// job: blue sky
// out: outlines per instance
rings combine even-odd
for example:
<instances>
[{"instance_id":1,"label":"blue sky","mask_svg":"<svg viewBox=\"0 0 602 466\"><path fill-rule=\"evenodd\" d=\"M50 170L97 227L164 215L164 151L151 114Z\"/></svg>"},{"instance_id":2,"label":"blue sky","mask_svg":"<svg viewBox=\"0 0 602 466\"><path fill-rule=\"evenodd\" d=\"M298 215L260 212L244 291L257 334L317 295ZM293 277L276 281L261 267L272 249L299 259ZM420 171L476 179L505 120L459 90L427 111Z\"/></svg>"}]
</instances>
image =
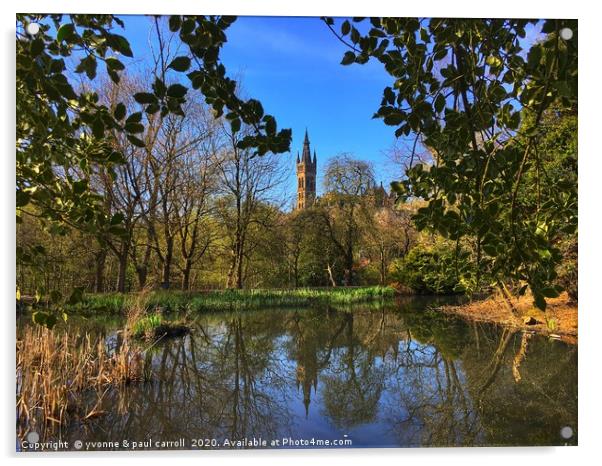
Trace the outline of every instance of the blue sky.
<instances>
[{"instance_id":1,"label":"blue sky","mask_svg":"<svg viewBox=\"0 0 602 466\"><path fill-rule=\"evenodd\" d=\"M378 109L383 88L390 84L390 78L378 62L370 62L364 65L341 66L340 61L346 49L318 17L239 17L227 31L228 43L224 46L221 57L231 77L241 80L245 96L260 99L266 112L276 116L279 127L293 129L292 152L281 156L290 160L291 195L295 187L294 161L297 151L301 151L305 129L309 132L312 149L316 149L318 157L318 171L322 170L328 159L344 152L352 153L355 157L371 161L374 165L378 181L382 181L386 185L401 175L391 172L391 164L383 152L388 150L394 142L394 128L385 126L381 120L372 119L372 115ZM148 55L148 43L150 19L142 16L123 17L126 23L125 34L131 43L135 58L142 58Z\"/></svg>"},{"instance_id":2,"label":"blue sky","mask_svg":"<svg viewBox=\"0 0 602 466\"><path fill-rule=\"evenodd\" d=\"M401 178L401 169L390 161L386 154L395 143L394 127L388 127L379 119L372 119L372 115L378 109L384 88L393 81L379 62L372 60L363 65L342 66L340 62L346 48L318 17L248 17L238 18L227 31L228 42L222 50L221 59L228 71L229 76L241 81L244 97L252 97L261 101L266 112L275 116L280 128L291 128L293 132L291 152L281 155L290 172L284 191L292 199L295 193L295 159L297 151L301 151L305 130L308 130L312 148L318 152L318 178L328 160L344 152L370 162L374 165L377 181L388 187L390 182ZM125 34L132 46L135 60L149 60L149 41L152 19L145 16L125 16ZM522 44L526 48L540 37L541 23L535 26L528 26ZM410 147L414 137L410 134L409 144L397 140L397 147ZM188 52L182 46L182 55ZM317 187L321 191L321 178Z\"/></svg>"},{"instance_id":3,"label":"blue sky","mask_svg":"<svg viewBox=\"0 0 602 466\"><path fill-rule=\"evenodd\" d=\"M301 149L305 128L307 127L312 145L317 151L320 169L327 159L343 152L353 153L356 157L373 161L379 177L386 177L382 167L385 158L382 152L391 146L394 137L392 129L385 126L381 120L373 120L372 116L379 106L383 88L391 81L379 63L371 62L364 65L342 66L340 61L346 49L319 18L277 18L243 17L233 24L228 34L229 42L223 50L223 61L234 73L236 69L242 73L245 91L262 101L265 109L277 117L280 126L293 128L292 154Z\"/></svg>"}]
</instances>

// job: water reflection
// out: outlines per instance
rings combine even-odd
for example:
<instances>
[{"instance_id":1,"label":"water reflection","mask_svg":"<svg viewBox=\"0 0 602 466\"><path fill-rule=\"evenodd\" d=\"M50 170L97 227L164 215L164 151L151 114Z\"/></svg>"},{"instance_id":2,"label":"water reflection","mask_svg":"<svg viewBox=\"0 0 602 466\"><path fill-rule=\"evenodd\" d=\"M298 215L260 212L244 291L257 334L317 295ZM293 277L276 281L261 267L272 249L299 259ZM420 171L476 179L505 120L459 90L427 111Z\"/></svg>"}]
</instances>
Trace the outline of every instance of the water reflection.
<instances>
[{"instance_id":1,"label":"water reflection","mask_svg":"<svg viewBox=\"0 0 602 466\"><path fill-rule=\"evenodd\" d=\"M529 337L490 325L472 324L426 311L424 300L409 300L384 308L360 308L349 311L330 309L298 310L276 310L230 314L205 315L198 318L192 335L157 345L146 354L152 360L155 376L153 384L131 386L106 393L103 405L106 415L70 427L67 438L92 440L206 438L222 440L261 437L265 439L298 438L339 439L346 435L358 446L557 445L576 442L576 437L566 441L559 436L563 425L577 430L577 347L535 336Z\"/></svg>"}]
</instances>

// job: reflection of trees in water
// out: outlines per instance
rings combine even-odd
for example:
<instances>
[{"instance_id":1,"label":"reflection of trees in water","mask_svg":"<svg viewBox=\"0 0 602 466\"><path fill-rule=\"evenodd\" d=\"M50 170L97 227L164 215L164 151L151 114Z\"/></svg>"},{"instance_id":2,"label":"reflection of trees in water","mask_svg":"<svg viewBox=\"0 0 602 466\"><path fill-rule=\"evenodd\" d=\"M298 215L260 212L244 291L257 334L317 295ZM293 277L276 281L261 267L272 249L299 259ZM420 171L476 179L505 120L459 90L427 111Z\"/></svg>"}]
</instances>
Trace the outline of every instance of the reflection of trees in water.
<instances>
[{"instance_id":1,"label":"reflection of trees in water","mask_svg":"<svg viewBox=\"0 0 602 466\"><path fill-rule=\"evenodd\" d=\"M386 361L391 374L388 386L389 397L384 411L386 420L397 435L402 445L450 446L473 445L479 434L478 417L474 410L461 378L461 363L443 355L437 348L430 345L408 340L403 351Z\"/></svg>"},{"instance_id":2,"label":"reflection of trees in water","mask_svg":"<svg viewBox=\"0 0 602 466\"><path fill-rule=\"evenodd\" d=\"M284 362L274 348L275 341L282 332L282 323L272 319L272 325L239 316L227 319L222 325L200 326L197 332L183 339L169 341L154 348L153 358L155 379L152 384L145 386L131 386L121 391L111 392L104 405L113 411L90 426L92 431L87 432L88 438L178 438L182 436L189 438L240 438L256 436L272 437L278 432L286 431L290 421L285 392L290 381L279 375L287 373L282 366Z\"/></svg>"},{"instance_id":3,"label":"reflection of trees in water","mask_svg":"<svg viewBox=\"0 0 602 466\"><path fill-rule=\"evenodd\" d=\"M449 318L434 319L425 314L406 316L406 322L415 341L407 340L405 349L390 361L390 368L397 368L396 384L391 392L395 394L389 401L388 420L396 431L402 445L535 445L562 444L558 431L565 425L576 426L577 348L536 337L531 339L507 329L503 330L494 326L474 324L471 328L462 322ZM518 364L520 376L517 381Z\"/></svg>"},{"instance_id":4,"label":"reflection of trees in water","mask_svg":"<svg viewBox=\"0 0 602 466\"><path fill-rule=\"evenodd\" d=\"M384 374L383 370L369 351L369 347L362 345L354 331L354 315L347 312L344 316L345 330L343 341L343 345L335 354L327 374L323 376L324 387L322 391L323 405L323 412L333 423L336 427L347 429L359 424L373 421L376 415L380 398L384 384Z\"/></svg>"},{"instance_id":5,"label":"reflection of trees in water","mask_svg":"<svg viewBox=\"0 0 602 466\"><path fill-rule=\"evenodd\" d=\"M475 333L480 337L481 353L466 351L462 357L468 390L478 408L486 443L494 445L556 445L566 443L559 434L561 427L570 426L576 431L577 423L577 346L572 346L556 341L534 336L529 339L519 332L501 337L491 326L476 326ZM520 359L520 370L515 366ZM568 442L576 443L576 437ZM517 369L520 377L517 383Z\"/></svg>"},{"instance_id":6,"label":"reflection of trees in water","mask_svg":"<svg viewBox=\"0 0 602 466\"><path fill-rule=\"evenodd\" d=\"M373 309L350 312L319 309L298 312L270 311L200 317L193 335L157 345L146 357L152 358L156 377L152 384L107 393L104 408L110 413L91 422L86 438L175 438L184 437L235 438L258 436L269 438L294 434L292 426L299 422L291 394L301 390L306 413L312 408L337 429L350 429L376 423L379 430L402 445L507 445L560 443L559 429L566 424L576 430L577 348L538 337L530 338L486 324L472 324L409 307L402 310Z\"/></svg>"}]
</instances>

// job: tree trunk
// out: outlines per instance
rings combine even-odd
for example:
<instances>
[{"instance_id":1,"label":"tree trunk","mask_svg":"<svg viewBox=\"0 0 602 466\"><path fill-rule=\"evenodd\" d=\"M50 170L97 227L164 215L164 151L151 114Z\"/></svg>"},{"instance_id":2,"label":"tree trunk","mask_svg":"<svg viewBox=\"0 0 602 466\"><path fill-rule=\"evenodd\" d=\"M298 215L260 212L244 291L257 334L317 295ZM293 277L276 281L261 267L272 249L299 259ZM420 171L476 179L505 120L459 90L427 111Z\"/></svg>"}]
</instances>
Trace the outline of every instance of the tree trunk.
<instances>
[{"instance_id":1,"label":"tree trunk","mask_svg":"<svg viewBox=\"0 0 602 466\"><path fill-rule=\"evenodd\" d=\"M333 276L332 269L330 265L331 264L327 264L327 270L329 279L333 288L337 286Z\"/></svg>"},{"instance_id":2,"label":"tree trunk","mask_svg":"<svg viewBox=\"0 0 602 466\"><path fill-rule=\"evenodd\" d=\"M163 262L162 281L162 288L166 289L170 289L171 270L171 266L173 255L173 238L168 238L166 242L166 247L167 245L165 257Z\"/></svg>"},{"instance_id":3,"label":"tree trunk","mask_svg":"<svg viewBox=\"0 0 602 466\"><path fill-rule=\"evenodd\" d=\"M380 253L380 283L383 287L384 286L386 281L386 267L385 254L382 250Z\"/></svg>"},{"instance_id":4,"label":"tree trunk","mask_svg":"<svg viewBox=\"0 0 602 466\"><path fill-rule=\"evenodd\" d=\"M236 286L239 290L243 288L243 257L242 248L240 249L237 261L236 278L237 278L236 282Z\"/></svg>"},{"instance_id":5,"label":"tree trunk","mask_svg":"<svg viewBox=\"0 0 602 466\"><path fill-rule=\"evenodd\" d=\"M234 278L236 267L236 255L233 250L232 253L232 258L229 269L227 275L226 288L233 288Z\"/></svg>"},{"instance_id":6,"label":"tree trunk","mask_svg":"<svg viewBox=\"0 0 602 466\"><path fill-rule=\"evenodd\" d=\"M183 270L182 287L182 291L189 291L190 289L190 275L192 266L192 262L189 257L186 260L185 266Z\"/></svg>"},{"instance_id":7,"label":"tree trunk","mask_svg":"<svg viewBox=\"0 0 602 466\"><path fill-rule=\"evenodd\" d=\"M138 277L138 281L140 290L144 289L146 285L147 278L148 272L146 265L143 265L138 267L137 266L136 270Z\"/></svg>"},{"instance_id":8,"label":"tree trunk","mask_svg":"<svg viewBox=\"0 0 602 466\"><path fill-rule=\"evenodd\" d=\"M345 263L346 265L344 275L344 282L345 286L351 286L353 283L353 255L350 247L346 255Z\"/></svg>"},{"instance_id":9,"label":"tree trunk","mask_svg":"<svg viewBox=\"0 0 602 466\"><path fill-rule=\"evenodd\" d=\"M228 273L227 283L226 288L234 288L243 289L243 248L241 240L237 238L231 252L232 254L232 261Z\"/></svg>"},{"instance_id":10,"label":"tree trunk","mask_svg":"<svg viewBox=\"0 0 602 466\"><path fill-rule=\"evenodd\" d=\"M117 291L122 293L126 291L126 278L128 258L129 249L129 245L127 242L123 242L121 247L120 252L118 259L119 263L118 274L117 287Z\"/></svg>"},{"instance_id":11,"label":"tree trunk","mask_svg":"<svg viewBox=\"0 0 602 466\"><path fill-rule=\"evenodd\" d=\"M148 276L148 272L149 264L151 256L152 248L150 244L148 244L145 249L143 258L141 262L136 264L136 270L138 277L138 282L140 290L144 289L147 283Z\"/></svg>"},{"instance_id":12,"label":"tree trunk","mask_svg":"<svg viewBox=\"0 0 602 466\"><path fill-rule=\"evenodd\" d=\"M101 293L105 291L105 269L107 253L107 249L103 247L97 254L95 260L96 269L95 274L95 292Z\"/></svg>"},{"instance_id":13,"label":"tree trunk","mask_svg":"<svg viewBox=\"0 0 602 466\"><path fill-rule=\"evenodd\" d=\"M299 260L298 256L296 256L294 262L294 267L293 271L294 277L294 287L297 288L298 288L299 284L299 266L298 264Z\"/></svg>"}]
</instances>

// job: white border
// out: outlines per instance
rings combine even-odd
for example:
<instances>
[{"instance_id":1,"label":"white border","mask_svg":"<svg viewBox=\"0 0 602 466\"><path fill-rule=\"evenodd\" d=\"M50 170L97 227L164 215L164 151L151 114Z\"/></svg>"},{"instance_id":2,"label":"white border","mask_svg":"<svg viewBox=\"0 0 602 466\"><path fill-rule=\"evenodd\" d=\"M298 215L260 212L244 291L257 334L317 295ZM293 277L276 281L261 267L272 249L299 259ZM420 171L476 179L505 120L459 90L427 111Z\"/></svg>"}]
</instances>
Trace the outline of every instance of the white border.
<instances>
[{"instance_id":1,"label":"white border","mask_svg":"<svg viewBox=\"0 0 602 466\"><path fill-rule=\"evenodd\" d=\"M600 15L591 2L505 0L500 2L432 0L415 2L399 0L344 0L287 2L262 0L182 1L149 0L127 3L122 0L106 0L101 3L66 0L28 0L14 1L3 0L2 5L2 71L0 126L3 153L0 157L2 199L0 206L3 242L3 263L1 269L3 331L2 384L2 411L0 449L8 461L28 464L42 460L54 463L85 463L106 465L107 461L129 461L162 464L172 456L180 464L228 464L263 465L267 462L306 465L311 462L343 463L349 465L383 462L412 462L421 464L504 465L521 462L567 465L591 463L599 449L600 417L600 335L602 331L602 307L596 299L602 259L600 252L600 189L602 174L600 99L601 62ZM580 161L579 178L580 242L579 406L579 447L563 448L369 449L308 451L166 452L122 453L80 453L15 456L14 397L14 304L15 262L14 195L15 79L14 14L18 12L83 12L128 14L147 13L212 13L246 15L324 16L354 16L387 15L391 16L522 17L540 18L544 17L579 18L580 99L579 136Z\"/></svg>"}]
</instances>

